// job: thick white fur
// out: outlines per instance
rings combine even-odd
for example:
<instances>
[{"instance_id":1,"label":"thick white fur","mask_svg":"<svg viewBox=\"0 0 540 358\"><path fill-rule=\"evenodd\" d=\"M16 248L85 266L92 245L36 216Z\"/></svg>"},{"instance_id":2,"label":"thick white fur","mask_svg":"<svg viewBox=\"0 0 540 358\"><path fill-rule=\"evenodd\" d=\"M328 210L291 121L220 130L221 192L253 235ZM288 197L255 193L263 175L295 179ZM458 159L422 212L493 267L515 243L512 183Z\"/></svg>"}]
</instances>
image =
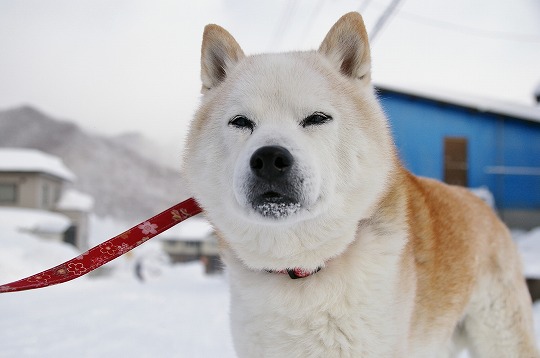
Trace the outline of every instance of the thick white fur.
<instances>
[{"instance_id":1,"label":"thick white fur","mask_svg":"<svg viewBox=\"0 0 540 358\"><path fill-rule=\"evenodd\" d=\"M370 59L366 33L360 15L352 13L344 16L332 29L318 51L310 52L246 56L231 35L217 25L209 25L205 31L202 54L203 100L190 130L185 157L185 173L194 195L220 235L222 255L230 276L232 301L231 314L234 343L239 357L446 357L452 355L464 329L475 327L476 351L481 357L510 356L518 351L536 355L529 339L524 337L521 351L516 350L514 342L497 346L498 351L492 351L493 335L476 320L495 297L481 297L485 279L476 285L474 278L459 280L463 293L440 301L448 307L434 318L429 314L426 296L439 300L440 288L421 284L433 273L418 264L432 253L424 250L411 228L411 197L421 196L415 186L424 185L426 193L444 190L408 175L397 160L387 121L379 105L370 82ZM289 149L300 169L304 204L299 211L281 219L266 218L253 210L247 199L246 179L250 176L249 159L254 151L265 145L278 145ZM321 271L305 279L292 280L286 275L266 272L296 267L313 270L323 266ZM334 120L322 125L303 128L299 123L316 111L330 114ZM243 130L228 124L236 115L244 115L256 124L254 131ZM455 255L472 258L463 266L480 272L479 252L462 251ZM518 285L520 301L515 311L526 312L527 300L523 295L523 287ZM421 205L418 216L426 215L426 226L431 222L429 211ZM503 307L500 322L508 322L508 307ZM510 262L519 274L519 259L514 256ZM430 194L434 200L447 194ZM488 322L498 325L486 312ZM504 291L503 284L493 284Z\"/></svg>"}]
</instances>

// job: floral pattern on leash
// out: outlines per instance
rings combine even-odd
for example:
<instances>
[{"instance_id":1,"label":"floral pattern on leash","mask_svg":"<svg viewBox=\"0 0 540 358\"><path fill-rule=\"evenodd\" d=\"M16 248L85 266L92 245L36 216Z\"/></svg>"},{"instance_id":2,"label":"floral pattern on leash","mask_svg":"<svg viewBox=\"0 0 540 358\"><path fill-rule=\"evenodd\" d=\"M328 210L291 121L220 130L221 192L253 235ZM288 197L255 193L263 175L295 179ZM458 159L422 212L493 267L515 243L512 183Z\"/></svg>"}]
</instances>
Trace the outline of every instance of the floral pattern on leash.
<instances>
[{"instance_id":1,"label":"floral pattern on leash","mask_svg":"<svg viewBox=\"0 0 540 358\"><path fill-rule=\"evenodd\" d=\"M51 278L52 277L48 274L38 274L27 279L28 282L33 282L37 283L38 282L42 282L45 286Z\"/></svg>"},{"instance_id":2,"label":"floral pattern on leash","mask_svg":"<svg viewBox=\"0 0 540 358\"><path fill-rule=\"evenodd\" d=\"M184 209L180 209L176 210L172 210L171 212L173 221L182 221L190 217L190 214Z\"/></svg>"},{"instance_id":3,"label":"floral pattern on leash","mask_svg":"<svg viewBox=\"0 0 540 358\"><path fill-rule=\"evenodd\" d=\"M69 263L67 266L67 270L75 275L79 276L83 274L87 271L87 268L81 263Z\"/></svg>"},{"instance_id":4,"label":"floral pattern on leash","mask_svg":"<svg viewBox=\"0 0 540 358\"><path fill-rule=\"evenodd\" d=\"M138 226L138 228L142 230L143 235L154 234L152 235L157 234L157 231L158 225L150 223L149 221L145 221L145 222Z\"/></svg>"}]
</instances>

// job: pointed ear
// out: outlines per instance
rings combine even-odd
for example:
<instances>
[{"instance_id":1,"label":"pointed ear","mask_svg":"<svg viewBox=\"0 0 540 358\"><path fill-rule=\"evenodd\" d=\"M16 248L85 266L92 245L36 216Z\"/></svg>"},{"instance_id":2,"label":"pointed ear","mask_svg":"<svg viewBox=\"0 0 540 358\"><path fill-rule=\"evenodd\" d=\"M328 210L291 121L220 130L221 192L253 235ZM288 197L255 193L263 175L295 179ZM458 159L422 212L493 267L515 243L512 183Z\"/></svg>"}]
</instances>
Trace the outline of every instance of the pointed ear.
<instances>
[{"instance_id":1,"label":"pointed ear","mask_svg":"<svg viewBox=\"0 0 540 358\"><path fill-rule=\"evenodd\" d=\"M245 56L241 48L231 34L221 27L217 25L210 24L205 27L203 38L201 53L201 77L203 89L202 93L216 86L224 80L232 67L241 59Z\"/></svg>"},{"instance_id":2,"label":"pointed ear","mask_svg":"<svg viewBox=\"0 0 540 358\"><path fill-rule=\"evenodd\" d=\"M370 80L371 61L368 37L363 20L360 14L356 12L350 12L341 17L330 30L320 46L318 51L329 59L337 68L340 72L349 77Z\"/></svg>"}]
</instances>

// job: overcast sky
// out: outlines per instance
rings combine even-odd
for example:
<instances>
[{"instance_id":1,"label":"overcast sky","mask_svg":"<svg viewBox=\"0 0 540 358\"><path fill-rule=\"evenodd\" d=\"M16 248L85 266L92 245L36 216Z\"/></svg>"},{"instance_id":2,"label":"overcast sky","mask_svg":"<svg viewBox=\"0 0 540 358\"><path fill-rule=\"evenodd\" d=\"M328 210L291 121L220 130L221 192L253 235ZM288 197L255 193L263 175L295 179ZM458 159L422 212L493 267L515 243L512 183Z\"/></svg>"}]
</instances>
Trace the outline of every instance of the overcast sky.
<instances>
[{"instance_id":1,"label":"overcast sky","mask_svg":"<svg viewBox=\"0 0 540 358\"><path fill-rule=\"evenodd\" d=\"M56 117L75 121L84 127L102 133L142 132L157 142L181 144L189 121L198 104L200 87L199 72L200 43L204 24L217 23L228 29L236 38L246 53L310 49L317 47L333 23L345 12L362 9L369 30L390 0L281 0L263 1L217 0L179 1L173 0L0 0L0 110L28 103ZM532 105L532 90L540 81L540 2L536 0L403 0L398 10L372 44L375 80L389 84L449 91Z\"/></svg>"}]
</instances>

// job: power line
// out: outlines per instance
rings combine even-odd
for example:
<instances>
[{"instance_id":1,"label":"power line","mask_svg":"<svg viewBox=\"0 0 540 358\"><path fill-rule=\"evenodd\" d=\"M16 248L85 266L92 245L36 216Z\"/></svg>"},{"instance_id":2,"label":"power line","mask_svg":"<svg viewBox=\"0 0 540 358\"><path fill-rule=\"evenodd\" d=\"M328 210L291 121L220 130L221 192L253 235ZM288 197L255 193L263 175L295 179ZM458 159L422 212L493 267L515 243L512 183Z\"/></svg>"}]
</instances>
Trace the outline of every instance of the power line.
<instances>
[{"instance_id":1,"label":"power line","mask_svg":"<svg viewBox=\"0 0 540 358\"><path fill-rule=\"evenodd\" d=\"M272 40L270 44L270 50L274 50L280 45L283 35L285 32L291 19L296 11L297 1L289 1L283 11L281 17L280 21L277 27Z\"/></svg>"},{"instance_id":2,"label":"power line","mask_svg":"<svg viewBox=\"0 0 540 358\"><path fill-rule=\"evenodd\" d=\"M378 18L376 23L370 33L369 32L370 41L373 42L377 36L379 32L383 29L387 22L396 10L401 0L392 0L390 4L386 7L382 14Z\"/></svg>"},{"instance_id":3,"label":"power line","mask_svg":"<svg viewBox=\"0 0 540 358\"><path fill-rule=\"evenodd\" d=\"M473 36L503 40L521 42L540 43L540 35L532 34L516 33L504 31L500 31L488 30L459 24L444 20L437 19L427 16L418 14L404 10L402 6L395 12L394 16L404 20L421 24L428 26L440 28ZM364 0L359 9L364 9L371 3L382 8L383 4L381 1L373 0ZM388 11L390 6L388 6L385 11Z\"/></svg>"},{"instance_id":4,"label":"power line","mask_svg":"<svg viewBox=\"0 0 540 358\"><path fill-rule=\"evenodd\" d=\"M501 39L513 41L525 42L540 43L540 36L536 35L528 34L513 33L509 32L488 30L466 26L450 22L412 13L406 11L400 10L396 16L409 21L414 22L433 27L441 28L474 36L489 38Z\"/></svg>"},{"instance_id":5,"label":"power line","mask_svg":"<svg viewBox=\"0 0 540 358\"><path fill-rule=\"evenodd\" d=\"M301 44L309 34L311 32L312 26L319 14L325 2L325 0L319 0L313 9L313 10L309 17L305 27L299 40L300 45Z\"/></svg>"}]
</instances>

